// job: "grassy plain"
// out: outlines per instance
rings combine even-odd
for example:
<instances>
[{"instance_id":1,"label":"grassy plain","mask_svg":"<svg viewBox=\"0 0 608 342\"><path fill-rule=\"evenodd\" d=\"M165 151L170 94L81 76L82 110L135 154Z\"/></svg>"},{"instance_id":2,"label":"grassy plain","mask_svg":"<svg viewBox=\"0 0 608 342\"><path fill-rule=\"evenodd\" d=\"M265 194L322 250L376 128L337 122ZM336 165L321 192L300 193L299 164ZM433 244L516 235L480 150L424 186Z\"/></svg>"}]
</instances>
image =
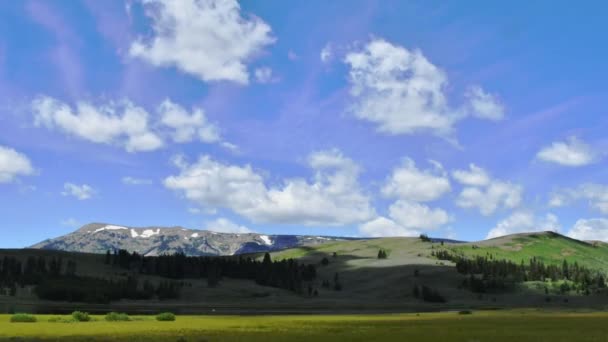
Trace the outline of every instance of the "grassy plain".
<instances>
[{"instance_id":1,"label":"grassy plain","mask_svg":"<svg viewBox=\"0 0 608 342\"><path fill-rule=\"evenodd\" d=\"M514 310L510 311L476 311L469 315L461 315L456 312L370 315L323 315L273 316L178 316L176 322L156 322L152 316L138 316L129 322L105 322L102 316L93 316L93 322L67 323L52 323L48 320L58 316L38 315L38 323L9 323L9 315L0 315L0 341L195 341L199 342L226 341L320 341L453 341L457 342L486 341L498 342L507 341L608 341L608 313L561 312L557 311Z\"/></svg>"}]
</instances>

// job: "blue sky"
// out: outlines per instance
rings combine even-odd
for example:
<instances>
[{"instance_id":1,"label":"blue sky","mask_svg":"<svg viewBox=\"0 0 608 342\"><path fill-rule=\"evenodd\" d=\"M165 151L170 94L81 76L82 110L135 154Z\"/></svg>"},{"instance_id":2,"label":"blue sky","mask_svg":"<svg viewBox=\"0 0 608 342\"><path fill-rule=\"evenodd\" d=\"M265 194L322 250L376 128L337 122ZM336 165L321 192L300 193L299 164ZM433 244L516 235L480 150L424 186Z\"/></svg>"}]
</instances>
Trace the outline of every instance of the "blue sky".
<instances>
[{"instance_id":1,"label":"blue sky","mask_svg":"<svg viewBox=\"0 0 608 342\"><path fill-rule=\"evenodd\" d=\"M472 240L526 231L556 230L579 239L608 240L607 91L606 4L539 1L524 5L479 1L302 1L146 1L16 1L0 3L0 210L3 247L21 247L68 232L91 221L135 226L174 225L223 231L355 236L430 235Z\"/></svg>"}]
</instances>

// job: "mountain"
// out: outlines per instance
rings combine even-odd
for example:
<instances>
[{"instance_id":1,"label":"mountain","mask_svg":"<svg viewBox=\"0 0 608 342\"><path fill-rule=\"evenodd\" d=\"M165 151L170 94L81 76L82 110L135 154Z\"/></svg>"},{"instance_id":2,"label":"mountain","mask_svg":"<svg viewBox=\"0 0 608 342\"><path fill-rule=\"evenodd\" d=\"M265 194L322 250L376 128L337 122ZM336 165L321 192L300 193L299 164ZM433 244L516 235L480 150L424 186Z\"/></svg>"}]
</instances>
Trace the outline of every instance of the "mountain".
<instances>
[{"instance_id":1,"label":"mountain","mask_svg":"<svg viewBox=\"0 0 608 342\"><path fill-rule=\"evenodd\" d=\"M351 238L316 236L284 235L269 235L253 233L222 233L204 230L197 230L180 227L131 227L100 223L91 223L69 234L55 238L46 240L31 246L31 248L94 253L104 253L108 250L123 249L149 256L182 252L187 255L202 256L232 255L246 253L273 251L307 245L315 245L333 241L354 240Z\"/></svg>"}]
</instances>

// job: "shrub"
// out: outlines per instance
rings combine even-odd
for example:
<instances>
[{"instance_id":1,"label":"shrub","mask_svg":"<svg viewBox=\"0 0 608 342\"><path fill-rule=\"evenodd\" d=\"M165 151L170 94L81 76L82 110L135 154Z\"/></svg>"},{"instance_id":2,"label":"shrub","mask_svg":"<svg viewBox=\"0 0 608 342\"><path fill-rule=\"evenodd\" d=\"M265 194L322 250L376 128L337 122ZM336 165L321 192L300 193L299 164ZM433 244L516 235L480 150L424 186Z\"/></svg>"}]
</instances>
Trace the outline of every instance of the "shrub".
<instances>
[{"instance_id":1,"label":"shrub","mask_svg":"<svg viewBox=\"0 0 608 342\"><path fill-rule=\"evenodd\" d=\"M472 311L470 310L462 310L457 313L460 315L468 315L472 314Z\"/></svg>"},{"instance_id":2,"label":"shrub","mask_svg":"<svg viewBox=\"0 0 608 342\"><path fill-rule=\"evenodd\" d=\"M72 313L72 317L75 321L82 322L86 322L90 321L90 318L88 313L86 312L75 311Z\"/></svg>"},{"instance_id":3,"label":"shrub","mask_svg":"<svg viewBox=\"0 0 608 342\"><path fill-rule=\"evenodd\" d=\"M12 315L10 319L10 322L17 323L32 323L37 322L37 320L35 316L28 314L22 313L18 313L13 315Z\"/></svg>"},{"instance_id":4,"label":"shrub","mask_svg":"<svg viewBox=\"0 0 608 342\"><path fill-rule=\"evenodd\" d=\"M130 321L130 320L129 316L125 313L109 312L111 313L106 314L105 319L105 320L110 322L121 321Z\"/></svg>"},{"instance_id":5,"label":"shrub","mask_svg":"<svg viewBox=\"0 0 608 342\"><path fill-rule=\"evenodd\" d=\"M175 314L174 314L170 312L165 312L157 315L156 318L157 321L175 321L176 319Z\"/></svg>"}]
</instances>

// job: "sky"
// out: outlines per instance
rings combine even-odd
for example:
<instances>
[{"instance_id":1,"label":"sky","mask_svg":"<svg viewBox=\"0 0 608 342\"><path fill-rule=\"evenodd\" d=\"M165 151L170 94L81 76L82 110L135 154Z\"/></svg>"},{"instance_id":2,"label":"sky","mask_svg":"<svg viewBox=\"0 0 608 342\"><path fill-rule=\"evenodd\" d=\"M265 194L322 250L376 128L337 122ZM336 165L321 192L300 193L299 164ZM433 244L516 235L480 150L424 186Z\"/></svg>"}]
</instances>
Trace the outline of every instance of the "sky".
<instances>
[{"instance_id":1,"label":"sky","mask_svg":"<svg viewBox=\"0 0 608 342\"><path fill-rule=\"evenodd\" d=\"M608 87L606 2L533 1L528 3L473 1L237 1L233 0L25 1L0 2L0 247L23 247L70 232L91 221L133 226L178 226L219 231L371 237L428 235L470 241L523 232L552 230L579 239L608 241Z\"/></svg>"}]
</instances>

